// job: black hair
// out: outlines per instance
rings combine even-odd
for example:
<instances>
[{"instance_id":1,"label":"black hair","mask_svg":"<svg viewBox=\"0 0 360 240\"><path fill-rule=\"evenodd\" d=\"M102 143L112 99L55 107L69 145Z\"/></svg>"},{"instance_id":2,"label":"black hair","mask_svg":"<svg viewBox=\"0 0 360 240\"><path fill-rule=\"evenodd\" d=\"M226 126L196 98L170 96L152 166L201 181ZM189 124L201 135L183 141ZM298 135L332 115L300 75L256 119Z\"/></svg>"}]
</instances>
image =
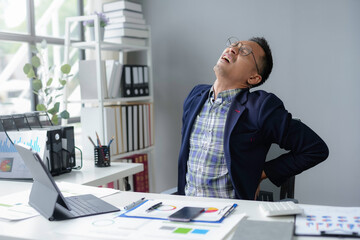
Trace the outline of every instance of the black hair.
<instances>
[{"instance_id":1,"label":"black hair","mask_svg":"<svg viewBox=\"0 0 360 240\"><path fill-rule=\"evenodd\" d=\"M265 52L265 56L263 57L261 57L261 62L259 68L260 74L262 78L261 82L260 82L252 87L254 87L258 86L264 83L268 78L272 70L273 64L273 62L271 50L269 45L267 41L264 37L253 37L248 40L257 43L264 51Z\"/></svg>"}]
</instances>

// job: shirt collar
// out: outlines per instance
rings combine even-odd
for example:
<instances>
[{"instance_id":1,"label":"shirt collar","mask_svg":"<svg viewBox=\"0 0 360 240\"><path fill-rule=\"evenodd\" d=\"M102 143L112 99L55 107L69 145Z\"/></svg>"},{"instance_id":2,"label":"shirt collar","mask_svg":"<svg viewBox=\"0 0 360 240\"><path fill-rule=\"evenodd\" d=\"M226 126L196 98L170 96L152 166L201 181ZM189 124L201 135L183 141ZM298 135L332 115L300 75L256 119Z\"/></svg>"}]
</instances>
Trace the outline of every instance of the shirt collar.
<instances>
[{"instance_id":1,"label":"shirt collar","mask_svg":"<svg viewBox=\"0 0 360 240\"><path fill-rule=\"evenodd\" d=\"M244 89L238 88L236 89L231 89L223 91L219 93L218 92L217 98L217 101L221 102L221 103L225 101L227 102L231 102L237 94L243 90ZM210 103L214 103L215 99L214 98L214 86L212 86L209 92L208 99ZM220 100L218 100L218 99L222 99Z\"/></svg>"}]
</instances>

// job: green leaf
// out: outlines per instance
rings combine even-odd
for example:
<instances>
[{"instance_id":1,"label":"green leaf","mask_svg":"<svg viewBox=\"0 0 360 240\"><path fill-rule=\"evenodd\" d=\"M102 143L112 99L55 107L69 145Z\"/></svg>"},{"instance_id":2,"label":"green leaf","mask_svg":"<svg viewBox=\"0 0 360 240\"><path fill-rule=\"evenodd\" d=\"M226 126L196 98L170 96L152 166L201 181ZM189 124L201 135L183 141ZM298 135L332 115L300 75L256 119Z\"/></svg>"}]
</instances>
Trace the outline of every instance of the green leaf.
<instances>
[{"instance_id":1,"label":"green leaf","mask_svg":"<svg viewBox=\"0 0 360 240\"><path fill-rule=\"evenodd\" d=\"M57 102L54 104L54 108L56 109L56 112L59 112L59 108L60 104L61 103Z\"/></svg>"},{"instance_id":2,"label":"green leaf","mask_svg":"<svg viewBox=\"0 0 360 240\"><path fill-rule=\"evenodd\" d=\"M47 105L50 105L53 99L51 96L47 103Z\"/></svg>"},{"instance_id":3,"label":"green leaf","mask_svg":"<svg viewBox=\"0 0 360 240\"><path fill-rule=\"evenodd\" d=\"M59 79L59 83L63 86L65 86L67 82L66 80Z\"/></svg>"},{"instance_id":4,"label":"green leaf","mask_svg":"<svg viewBox=\"0 0 360 240\"><path fill-rule=\"evenodd\" d=\"M61 103L57 102L54 104L54 107L48 110L49 113L53 115L58 113L59 112L59 108L60 104Z\"/></svg>"},{"instance_id":5,"label":"green leaf","mask_svg":"<svg viewBox=\"0 0 360 240\"><path fill-rule=\"evenodd\" d=\"M39 53L38 52L38 48L37 50L36 46L32 45L30 47L31 52L35 54Z\"/></svg>"},{"instance_id":6,"label":"green leaf","mask_svg":"<svg viewBox=\"0 0 360 240\"><path fill-rule=\"evenodd\" d=\"M35 78L36 76L34 71L33 68L31 68L28 73L27 76L29 78Z\"/></svg>"},{"instance_id":7,"label":"green leaf","mask_svg":"<svg viewBox=\"0 0 360 240\"><path fill-rule=\"evenodd\" d=\"M44 92L46 95L47 97L50 93L51 95L51 88L46 88L45 87Z\"/></svg>"},{"instance_id":8,"label":"green leaf","mask_svg":"<svg viewBox=\"0 0 360 240\"><path fill-rule=\"evenodd\" d=\"M41 65L39 57L37 57L36 55L32 57L31 60L31 64L36 68L37 68Z\"/></svg>"},{"instance_id":9,"label":"green leaf","mask_svg":"<svg viewBox=\"0 0 360 240\"><path fill-rule=\"evenodd\" d=\"M44 104L37 104L36 109L38 111L46 111L46 108Z\"/></svg>"},{"instance_id":10,"label":"green leaf","mask_svg":"<svg viewBox=\"0 0 360 240\"><path fill-rule=\"evenodd\" d=\"M70 115L68 111L65 110L60 113L61 118L65 119L69 119Z\"/></svg>"},{"instance_id":11,"label":"green leaf","mask_svg":"<svg viewBox=\"0 0 360 240\"><path fill-rule=\"evenodd\" d=\"M47 47L47 42L44 38L41 43L41 47L42 49L46 49Z\"/></svg>"},{"instance_id":12,"label":"green leaf","mask_svg":"<svg viewBox=\"0 0 360 240\"><path fill-rule=\"evenodd\" d=\"M56 88L56 90L60 90L64 89L64 86Z\"/></svg>"},{"instance_id":13,"label":"green leaf","mask_svg":"<svg viewBox=\"0 0 360 240\"><path fill-rule=\"evenodd\" d=\"M26 64L25 64L23 68L23 72L27 75L32 68L32 65L28 63Z\"/></svg>"},{"instance_id":14,"label":"green leaf","mask_svg":"<svg viewBox=\"0 0 360 240\"><path fill-rule=\"evenodd\" d=\"M71 70L71 66L69 64L65 64L61 66L61 72L64 74L69 74Z\"/></svg>"},{"instance_id":15,"label":"green leaf","mask_svg":"<svg viewBox=\"0 0 360 240\"><path fill-rule=\"evenodd\" d=\"M35 79L35 81L34 79L32 83L33 85L33 89L37 92L42 88L42 84L41 80L37 79Z\"/></svg>"},{"instance_id":16,"label":"green leaf","mask_svg":"<svg viewBox=\"0 0 360 240\"><path fill-rule=\"evenodd\" d=\"M50 86L52 84L53 80L53 78L49 78L49 80L47 82L46 86Z\"/></svg>"},{"instance_id":17,"label":"green leaf","mask_svg":"<svg viewBox=\"0 0 360 240\"><path fill-rule=\"evenodd\" d=\"M53 115L51 119L51 120L53 123L53 124L57 125L59 121L58 116L57 115Z\"/></svg>"}]
</instances>

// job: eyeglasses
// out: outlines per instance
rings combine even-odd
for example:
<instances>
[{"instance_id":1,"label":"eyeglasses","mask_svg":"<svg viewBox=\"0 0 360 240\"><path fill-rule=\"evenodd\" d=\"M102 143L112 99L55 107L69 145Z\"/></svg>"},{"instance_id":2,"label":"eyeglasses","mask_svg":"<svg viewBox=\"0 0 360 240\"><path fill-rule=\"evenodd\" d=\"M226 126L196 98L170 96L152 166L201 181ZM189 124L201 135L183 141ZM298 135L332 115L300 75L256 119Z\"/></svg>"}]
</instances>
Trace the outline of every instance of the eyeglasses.
<instances>
[{"instance_id":1,"label":"eyeglasses","mask_svg":"<svg viewBox=\"0 0 360 240\"><path fill-rule=\"evenodd\" d=\"M229 37L227 41L227 47L230 48L238 48L238 53L242 56L247 56L251 53L254 60L257 71L258 74L260 75L258 66L253 52L251 47L247 45L245 45L241 42L240 42L238 38L234 37Z\"/></svg>"}]
</instances>

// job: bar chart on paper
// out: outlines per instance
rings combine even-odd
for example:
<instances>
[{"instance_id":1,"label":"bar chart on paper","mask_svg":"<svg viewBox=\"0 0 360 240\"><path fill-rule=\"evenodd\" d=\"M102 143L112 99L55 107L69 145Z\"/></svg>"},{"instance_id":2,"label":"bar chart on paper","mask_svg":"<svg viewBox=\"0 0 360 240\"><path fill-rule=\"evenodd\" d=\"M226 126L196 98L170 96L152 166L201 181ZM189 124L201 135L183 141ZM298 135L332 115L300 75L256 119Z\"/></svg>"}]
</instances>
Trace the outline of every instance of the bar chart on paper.
<instances>
[{"instance_id":1,"label":"bar chart on paper","mask_svg":"<svg viewBox=\"0 0 360 240\"><path fill-rule=\"evenodd\" d=\"M11 142L16 143L21 143L30 147L43 158L46 146L46 131L40 130L33 130L31 131L12 131L7 133L3 132L0 132L0 178L30 178L32 177L14 146Z\"/></svg>"},{"instance_id":2,"label":"bar chart on paper","mask_svg":"<svg viewBox=\"0 0 360 240\"><path fill-rule=\"evenodd\" d=\"M21 137L18 139L14 140L14 144L22 143L30 147L36 152L40 152L41 150L41 148L39 144L39 137L34 138L36 139L31 139L27 141L23 140ZM10 141L7 137L5 140L3 139L0 140L0 152L17 152L13 144L12 145Z\"/></svg>"},{"instance_id":3,"label":"bar chart on paper","mask_svg":"<svg viewBox=\"0 0 360 240\"><path fill-rule=\"evenodd\" d=\"M345 235L352 233L360 234L360 207L343 207L323 206L305 205L301 205L305 212L304 214L296 216L295 226L295 233L299 235L320 235L323 233L330 233L335 232L340 235L344 234Z\"/></svg>"}]
</instances>

